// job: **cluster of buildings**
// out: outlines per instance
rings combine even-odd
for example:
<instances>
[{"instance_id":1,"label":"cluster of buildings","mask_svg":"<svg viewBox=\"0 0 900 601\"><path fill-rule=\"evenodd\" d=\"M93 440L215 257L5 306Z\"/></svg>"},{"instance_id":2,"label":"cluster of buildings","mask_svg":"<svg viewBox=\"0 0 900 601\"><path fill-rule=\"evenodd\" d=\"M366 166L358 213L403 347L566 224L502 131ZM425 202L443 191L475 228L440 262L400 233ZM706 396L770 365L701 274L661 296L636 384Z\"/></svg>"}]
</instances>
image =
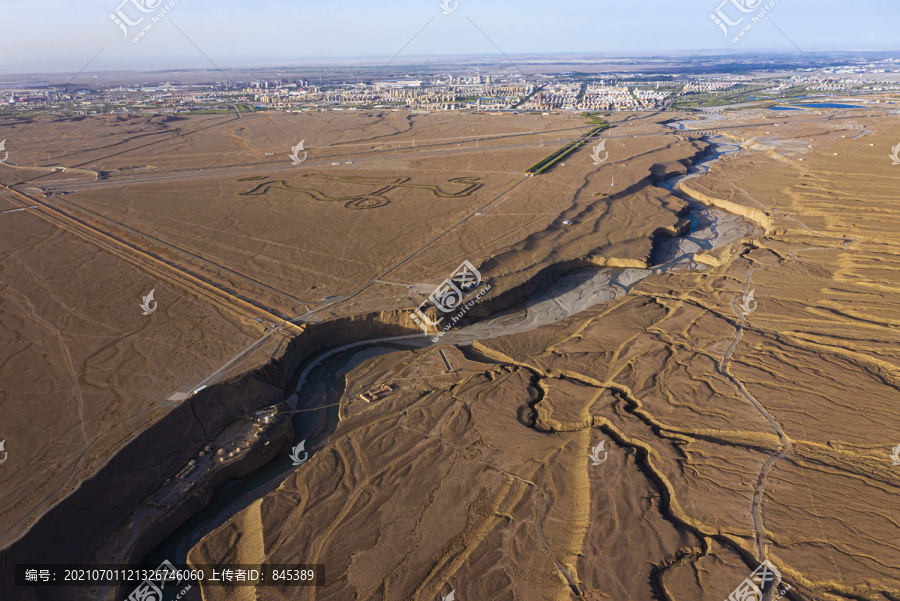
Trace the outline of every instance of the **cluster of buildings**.
<instances>
[{"instance_id":1,"label":"cluster of buildings","mask_svg":"<svg viewBox=\"0 0 900 601\"><path fill-rule=\"evenodd\" d=\"M528 110L574 110L582 85L579 83L566 83L562 84L547 84L534 95L531 100L523 104L521 108Z\"/></svg>"},{"instance_id":2,"label":"cluster of buildings","mask_svg":"<svg viewBox=\"0 0 900 601\"><path fill-rule=\"evenodd\" d=\"M667 93L656 90L573 81L567 76L539 75L526 77L520 74L498 76L478 72L465 75L441 74L416 79L409 77L350 83L314 83L308 80L259 80L204 84L119 85L99 90L74 90L63 87L26 91L0 90L0 106L26 102L44 109L56 109L79 115L154 112L191 112L205 110L251 110L268 109L290 111L342 108L403 108L432 111L463 110L485 111L636 110L655 108L661 105Z\"/></svg>"},{"instance_id":3,"label":"cluster of buildings","mask_svg":"<svg viewBox=\"0 0 900 601\"><path fill-rule=\"evenodd\" d=\"M169 112L208 110L226 110L235 105L265 109L296 110L341 107L374 108L403 108L437 110L512 110L535 91L535 85L519 75L503 78L479 74L455 77L450 74L423 79L403 78L371 82L314 84L307 80L284 80L174 85L170 83L152 86L120 86L96 90L73 90L52 87L36 90L0 90L0 113L4 105L27 103L46 109L61 109L77 115L126 113L150 110Z\"/></svg>"},{"instance_id":4,"label":"cluster of buildings","mask_svg":"<svg viewBox=\"0 0 900 601\"><path fill-rule=\"evenodd\" d=\"M102 114L113 115L168 112L279 110L290 111L388 108L427 111L627 111L660 110L675 96L694 94L717 94L742 86L761 95L781 95L798 86L805 86L812 91L846 91L855 90L884 91L900 89L898 82L841 76L837 73L897 72L897 64L889 61L874 65L812 70L772 82L741 75L699 76L662 75L650 73L621 73L614 79L585 76L573 73L483 75L479 72L456 75L446 73L351 82L314 82L304 79L285 79L217 82L213 84L118 85L114 87L87 90L67 86L0 89L0 114L45 111L58 114L81 115Z\"/></svg>"},{"instance_id":5,"label":"cluster of buildings","mask_svg":"<svg viewBox=\"0 0 900 601\"><path fill-rule=\"evenodd\" d=\"M578 108L589 110L644 110L661 108L666 98L670 96L669 92L661 92L657 89L645 89L621 85L588 84Z\"/></svg>"},{"instance_id":6,"label":"cluster of buildings","mask_svg":"<svg viewBox=\"0 0 900 601\"><path fill-rule=\"evenodd\" d=\"M733 81L696 80L698 81L690 81L683 86L682 92L687 93L705 93L725 90L733 87L738 84Z\"/></svg>"},{"instance_id":7,"label":"cluster of buildings","mask_svg":"<svg viewBox=\"0 0 900 601\"><path fill-rule=\"evenodd\" d=\"M865 80L856 77L852 78L840 78L816 76L793 76L788 80L795 85L806 85L810 90L823 91L848 91L858 89L864 87L872 91L883 91L896 90L900 89L897 80ZM882 70L874 72L885 72Z\"/></svg>"},{"instance_id":8,"label":"cluster of buildings","mask_svg":"<svg viewBox=\"0 0 900 601\"><path fill-rule=\"evenodd\" d=\"M486 109L507 110L514 108L534 90L534 85L521 82L494 82L491 76L455 77L448 75L445 81L434 78L431 82L409 79L378 81L371 84L361 83L288 89L284 87L276 88L266 92L253 94L249 98L254 104L264 108L296 109L341 106L360 106L376 108L403 107L415 109L442 110Z\"/></svg>"},{"instance_id":9,"label":"cluster of buildings","mask_svg":"<svg viewBox=\"0 0 900 601\"><path fill-rule=\"evenodd\" d=\"M547 84L519 108L526 110L555 111L560 110L585 111L615 111L622 110L633 111L650 110L662 107L664 102L670 95L668 91L624 85L610 85L603 82L594 83L569 82L560 84Z\"/></svg>"}]
</instances>

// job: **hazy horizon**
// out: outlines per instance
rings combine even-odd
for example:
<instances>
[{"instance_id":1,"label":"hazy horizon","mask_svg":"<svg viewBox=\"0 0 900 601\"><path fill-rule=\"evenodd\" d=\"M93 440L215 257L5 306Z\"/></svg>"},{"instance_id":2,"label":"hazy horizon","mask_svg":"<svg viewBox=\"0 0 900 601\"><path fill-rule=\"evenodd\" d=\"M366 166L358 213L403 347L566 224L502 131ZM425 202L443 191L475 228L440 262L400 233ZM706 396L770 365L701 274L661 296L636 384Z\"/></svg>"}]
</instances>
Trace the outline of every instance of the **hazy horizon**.
<instances>
[{"instance_id":1,"label":"hazy horizon","mask_svg":"<svg viewBox=\"0 0 900 601\"><path fill-rule=\"evenodd\" d=\"M269 65L292 66L389 61L398 65L417 57L430 60L456 56L593 55L705 54L771 52L811 53L820 51L897 52L894 23L900 22L900 3L890 5L874 0L862 0L850 10L838 0L778 0L744 37L735 44L709 17L720 7L731 19L746 18L742 25L772 2L756 0L699 0L686 10L661 0L601 6L579 1L551 7L529 0L516 3L448 1L453 10L443 15L438 0L366 2L349 0L338 7L290 3L193 0L43 0L36 2L13 0L0 9L6 31L0 42L0 74L27 74L165 70L170 69L251 68ZM135 44L134 35L166 6L175 3ZM121 7L120 13L141 24L120 28L109 16ZM743 14L734 7L738 1L755 9ZM131 2L155 7L143 14Z\"/></svg>"}]
</instances>

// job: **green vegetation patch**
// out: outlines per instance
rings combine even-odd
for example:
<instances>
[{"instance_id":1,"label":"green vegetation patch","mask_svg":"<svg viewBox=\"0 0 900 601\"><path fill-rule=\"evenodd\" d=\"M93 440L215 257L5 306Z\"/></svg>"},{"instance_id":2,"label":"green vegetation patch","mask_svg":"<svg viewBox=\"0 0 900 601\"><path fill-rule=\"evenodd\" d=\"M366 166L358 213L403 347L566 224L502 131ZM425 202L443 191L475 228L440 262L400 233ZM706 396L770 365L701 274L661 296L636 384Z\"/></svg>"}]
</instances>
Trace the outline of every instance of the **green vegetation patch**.
<instances>
[{"instance_id":1,"label":"green vegetation patch","mask_svg":"<svg viewBox=\"0 0 900 601\"><path fill-rule=\"evenodd\" d=\"M579 140L569 143L526 170L526 174L534 175L538 175L550 169L559 162L582 146L589 140L611 126L606 124L596 126Z\"/></svg>"}]
</instances>

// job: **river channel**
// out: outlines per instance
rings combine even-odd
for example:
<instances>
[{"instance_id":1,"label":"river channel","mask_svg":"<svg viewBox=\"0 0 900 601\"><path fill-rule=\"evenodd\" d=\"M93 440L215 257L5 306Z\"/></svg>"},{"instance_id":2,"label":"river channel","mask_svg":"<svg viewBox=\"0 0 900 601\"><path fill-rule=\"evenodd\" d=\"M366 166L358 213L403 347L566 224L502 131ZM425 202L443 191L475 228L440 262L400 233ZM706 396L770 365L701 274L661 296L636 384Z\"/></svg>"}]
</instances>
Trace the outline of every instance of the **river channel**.
<instances>
[{"instance_id":1,"label":"river channel","mask_svg":"<svg viewBox=\"0 0 900 601\"><path fill-rule=\"evenodd\" d=\"M753 225L739 216L701 204L685 196L676 189L681 182L706 173L712 164L724 155L740 151L739 147L726 138L714 135L703 138L713 145L686 174L673 177L657 184L688 202L688 209L682 217L690 222L689 231L678 237L659 241L653 255L652 269L582 267L564 275L548 288L534 293L526 300L524 315L520 307L448 332L439 340L443 344L467 345L479 340L526 331L561 320L592 307L625 296L635 286L651 275L681 270L702 271L706 266L694 260L694 254L701 250L710 250L738 240L753 232ZM310 457L326 446L339 421L339 404L345 390L345 375L357 365L374 356L432 345L431 336L415 335L362 341L325 351L299 366L290 383L285 401L294 412L295 444L305 440ZM216 488L210 503L181 526L144 558L143 563L157 565L165 560L184 565L188 552L202 537L220 526L237 513L276 488L303 465L295 466L286 451L249 476L227 482ZM194 588L180 600L200 599L198 586ZM684 122L669 125L684 130ZM692 121L691 126L703 123Z\"/></svg>"}]
</instances>

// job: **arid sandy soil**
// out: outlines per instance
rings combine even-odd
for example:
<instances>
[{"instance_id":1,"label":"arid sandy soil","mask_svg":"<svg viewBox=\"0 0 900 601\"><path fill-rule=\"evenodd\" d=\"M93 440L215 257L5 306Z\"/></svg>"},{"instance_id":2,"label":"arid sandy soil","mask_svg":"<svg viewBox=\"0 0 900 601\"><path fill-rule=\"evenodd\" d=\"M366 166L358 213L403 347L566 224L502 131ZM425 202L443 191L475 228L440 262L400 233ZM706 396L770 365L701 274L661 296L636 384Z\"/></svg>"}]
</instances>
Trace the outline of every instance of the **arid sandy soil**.
<instances>
[{"instance_id":1,"label":"arid sandy soil","mask_svg":"<svg viewBox=\"0 0 900 601\"><path fill-rule=\"evenodd\" d=\"M4 258L0 265L0 312L2 347L0 406L2 410L2 434L9 457L0 470L0 483L4 501L0 509L1 541L8 542L91 473L136 433L169 409L168 396L180 388L198 384L239 350L266 334L266 328L244 314L190 293L160 267L137 264L110 247L99 247L57 223L45 221L31 210L0 214ZM153 289L158 309L144 316L140 299ZM3 209L13 208L9 191L0 196Z\"/></svg>"},{"instance_id":2,"label":"arid sandy soil","mask_svg":"<svg viewBox=\"0 0 900 601\"><path fill-rule=\"evenodd\" d=\"M435 600L455 589L457 600L656 599L722 601L765 558L778 568L793 600L900 599L900 530L892 513L899 475L888 453L900 440L898 424L898 214L895 198L900 171L886 155L900 137L895 118L874 110L789 113L738 110L696 129L715 127L742 147L681 187L684 194L752 221L756 233L695 257L696 267L651 276L621 297L546 326L456 346L401 350L359 361L346 371L338 428L313 457L279 486L205 537L188 556L195 563L322 563L327 568L324 588L203 589L204 599ZM654 183L684 171L708 144L660 123L679 115L614 115L606 146L610 160L595 166L588 144L546 174L527 179L523 170L590 126L564 117L387 114L208 117L177 126L210 129L173 135L173 123L148 122L135 130L159 138L145 153L132 130L100 145L84 122L19 126L86 128L67 151L82 156L70 165L108 173L109 180L55 183L73 194L34 198L42 208L0 215L5 240L0 315L14 334L0 368L4 417L15 406L6 449L22 448L48 465L40 472L7 462L0 470L18 509L0 522L10 538L20 518L41 505L26 494L37 483L52 491L102 432L116 426L124 438L166 406L161 400L216 368L272 329L279 331L241 366L263 363L298 326L291 324L366 313L397 321L396 308L415 308L465 258L477 266L493 288L471 315L518 309L527 295L573 266L650 267L654 239L683 231L686 202ZM285 150L305 136L310 164L292 167ZM161 310L145 318L136 304L155 285ZM358 394L384 382L395 389L381 401L365 402ZM1 167L3 182L24 192L25 171ZM4 190L0 201L21 207L27 200ZM51 382L48 394L36 398L32 381ZM46 366L23 379L24 364ZM125 167L151 164L131 179ZM603 441L597 466L588 455ZM40 402L45 414L22 408Z\"/></svg>"},{"instance_id":3,"label":"arid sandy soil","mask_svg":"<svg viewBox=\"0 0 900 601\"><path fill-rule=\"evenodd\" d=\"M260 599L436 599L454 589L458 599L570 599L575 585L585 599L725 599L764 557L779 569L793 599L883 599L900 595L898 528L891 514L898 478L889 455L898 435L897 264L898 214L891 197L899 176L886 154L897 128L893 119L863 116L808 123L802 118L727 132L744 150L719 162L711 173L685 182L686 193L755 220L759 234L704 255L707 271L653 276L623 299L533 331L445 349L456 372L449 374L435 349L400 352L370 360L348 374L340 425L328 445L283 485L205 539L190 555L199 564L222 560L324 563L328 585L322 590L260 589ZM540 245L556 234L552 226L517 253L533 252L534 265L547 253L569 258L570 244ZM381 382L395 386L395 394L371 405L357 398L358 393ZM602 440L609 460L594 466L587 453ZM211 599L226 598L213 588L206 591Z\"/></svg>"},{"instance_id":4,"label":"arid sandy soil","mask_svg":"<svg viewBox=\"0 0 900 601\"><path fill-rule=\"evenodd\" d=\"M16 145L10 160L0 167L0 210L36 207L0 214L5 243L0 307L7 342L0 370L3 436L10 456L0 474L4 492L0 539L5 545L17 538L45 511L89 477L116 450L172 406L170 398L269 361L298 329L283 320L306 314L311 322L411 302L406 288L378 281L378 275L399 264L414 281L433 282L467 255L480 261L558 219L584 185L581 177L556 183L539 178L525 182L524 169L564 143L591 129L582 119L561 116L413 115L388 111L368 114L326 113L191 117L36 119L7 124L0 135L29 143ZM646 256L651 228L675 222L670 210L638 198L654 220L631 232L609 223L583 249L608 248L613 256ZM286 152L303 135L311 155L305 164L294 168ZM472 227L475 236L448 252L480 207L489 206L501 202ZM503 193L518 182L515 211L502 211ZM152 289L157 309L147 316L139 305ZM498 238L495 229L501 221L511 229ZM354 164L331 166L351 153ZM334 302L355 293L359 296L332 308ZM612 221L600 211L592 219Z\"/></svg>"}]
</instances>

